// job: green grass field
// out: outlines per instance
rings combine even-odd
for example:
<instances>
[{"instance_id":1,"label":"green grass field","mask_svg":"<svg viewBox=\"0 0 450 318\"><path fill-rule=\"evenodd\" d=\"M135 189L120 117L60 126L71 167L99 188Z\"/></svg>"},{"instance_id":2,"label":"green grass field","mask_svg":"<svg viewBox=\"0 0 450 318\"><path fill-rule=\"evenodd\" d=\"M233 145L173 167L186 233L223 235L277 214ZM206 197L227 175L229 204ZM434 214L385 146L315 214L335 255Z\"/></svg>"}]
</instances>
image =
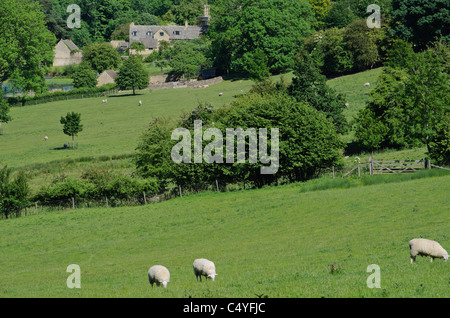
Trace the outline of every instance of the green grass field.
<instances>
[{"instance_id":1,"label":"green grass field","mask_svg":"<svg viewBox=\"0 0 450 318\"><path fill-rule=\"evenodd\" d=\"M439 259L430 264L429 258L418 258L416 264L410 265L408 241L415 237L428 237L438 240L445 248L450 246L448 227L450 220L448 190L450 186L450 175L403 182L301 193L302 183L286 186L227 193L205 193L141 207L115 208L97 208L44 213L0 222L0 284L0 297L221 297L237 298L264 295L271 298L308 297L450 297L448 264ZM218 275L215 281L197 282L192 269L193 259L203 257L214 260ZM167 266L171 272L171 281L166 289L149 286L146 270L155 263ZM65 283L70 274L65 271L70 264L79 264L81 271L81 289L69 289ZM380 266L381 288L368 289L366 282L371 273L365 271L371 263ZM331 274L329 265L334 263L339 270Z\"/></svg>"},{"instance_id":2,"label":"green grass field","mask_svg":"<svg viewBox=\"0 0 450 318\"><path fill-rule=\"evenodd\" d=\"M307 182L260 189L220 193L206 192L160 203L136 207L79 209L51 212L0 221L0 297L228 297L233 298L267 296L271 298L290 297L450 297L450 276L447 262L418 258L417 264L410 265L408 242L412 237L426 237L439 241L448 251L450 247L449 220L449 198L450 174L431 171L410 178L406 176L380 176L344 179L325 177ZM139 137L155 117L174 118L194 108L200 102L208 102L216 106L229 103L237 95L250 89L252 81L239 79L226 81L203 89L184 89L141 91L135 96L125 95L108 97L108 104L101 104L101 98L78 99L10 109L13 121L2 126L4 135L0 136L0 165L27 170L33 191L62 173L77 176L92 165L128 174L135 171L129 155L135 151ZM345 112L350 120L368 99L368 88L362 85L367 82L374 86L381 69L369 71L330 80L330 85L347 96L350 107ZM64 143L70 143L70 137L63 134L60 117L71 111L80 112L84 129L76 139L78 150L61 149ZM215 261L218 275L215 282L196 282L191 263L200 256ZM148 268L156 264L166 265L172 273L168 288L151 288L147 278ZM426 150L421 149L391 150L375 153L376 158L390 160L423 159ZM81 289L68 289L66 267L77 263L81 269ZM366 282L370 274L366 270L370 264L378 264L381 272L381 288L369 289ZM350 168L356 154L345 159ZM370 155L360 152L359 156L364 162ZM350 133L343 138L349 143L352 137ZM293 77L290 73L284 76L288 81Z\"/></svg>"}]
</instances>

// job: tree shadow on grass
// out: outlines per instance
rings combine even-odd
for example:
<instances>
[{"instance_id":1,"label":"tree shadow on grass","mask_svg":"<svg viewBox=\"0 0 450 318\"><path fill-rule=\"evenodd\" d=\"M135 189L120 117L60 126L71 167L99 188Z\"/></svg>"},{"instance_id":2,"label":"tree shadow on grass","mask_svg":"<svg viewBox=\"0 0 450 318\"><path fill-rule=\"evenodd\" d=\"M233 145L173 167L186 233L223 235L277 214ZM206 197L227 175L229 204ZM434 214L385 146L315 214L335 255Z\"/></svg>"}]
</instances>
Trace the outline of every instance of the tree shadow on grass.
<instances>
[{"instance_id":1,"label":"tree shadow on grass","mask_svg":"<svg viewBox=\"0 0 450 318\"><path fill-rule=\"evenodd\" d=\"M115 95L108 96L108 98L119 98L124 97L139 96L146 95L143 93L139 94L139 93L134 94L130 93L131 94Z\"/></svg>"}]
</instances>

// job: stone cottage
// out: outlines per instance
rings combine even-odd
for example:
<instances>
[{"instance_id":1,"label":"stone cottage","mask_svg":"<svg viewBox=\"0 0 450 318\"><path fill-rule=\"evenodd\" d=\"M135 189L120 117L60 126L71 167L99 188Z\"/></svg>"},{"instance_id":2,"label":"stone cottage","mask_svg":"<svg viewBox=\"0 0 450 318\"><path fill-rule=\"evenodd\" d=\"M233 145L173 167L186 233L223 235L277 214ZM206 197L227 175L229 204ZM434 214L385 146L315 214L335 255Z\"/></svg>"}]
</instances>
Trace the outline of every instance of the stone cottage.
<instances>
[{"instance_id":1,"label":"stone cottage","mask_svg":"<svg viewBox=\"0 0 450 318\"><path fill-rule=\"evenodd\" d=\"M100 74L97 80L98 83L97 86L101 86L106 84L115 83L115 79L117 75L117 72L113 70L105 70L104 72Z\"/></svg>"},{"instance_id":2,"label":"stone cottage","mask_svg":"<svg viewBox=\"0 0 450 318\"><path fill-rule=\"evenodd\" d=\"M60 40L57 44L54 49L54 55L53 66L63 66L75 64L78 64L82 62L82 53L75 43L70 40Z\"/></svg>"},{"instance_id":3,"label":"stone cottage","mask_svg":"<svg viewBox=\"0 0 450 318\"><path fill-rule=\"evenodd\" d=\"M204 16L198 18L198 25L192 26L186 22L184 26L172 25L159 26L157 25L136 25L132 22L130 25L129 41L130 45L134 42L138 42L143 43L145 47L145 51L138 53L143 55L147 55L159 49L159 45L161 41L171 42L173 40L193 40L198 38L207 31L208 27L209 13L209 6L205 4L204 11ZM135 50L131 50L131 54L136 54Z\"/></svg>"}]
</instances>

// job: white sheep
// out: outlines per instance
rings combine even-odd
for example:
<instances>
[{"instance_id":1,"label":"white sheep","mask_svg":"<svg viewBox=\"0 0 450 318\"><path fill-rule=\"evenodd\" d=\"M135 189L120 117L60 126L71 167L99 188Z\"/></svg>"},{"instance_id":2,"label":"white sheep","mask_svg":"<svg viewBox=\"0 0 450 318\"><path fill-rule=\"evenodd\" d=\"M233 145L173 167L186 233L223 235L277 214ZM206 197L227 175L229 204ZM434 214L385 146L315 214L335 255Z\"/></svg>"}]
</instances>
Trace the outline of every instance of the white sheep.
<instances>
[{"instance_id":1,"label":"white sheep","mask_svg":"<svg viewBox=\"0 0 450 318\"><path fill-rule=\"evenodd\" d=\"M211 278L214 282L215 276L217 276L215 269L215 265L213 262L203 258L199 258L201 259L196 259L193 264L194 273L198 282L198 278L200 277L200 281L202 281L201 276L205 276L207 280L209 278Z\"/></svg>"},{"instance_id":2,"label":"white sheep","mask_svg":"<svg viewBox=\"0 0 450 318\"><path fill-rule=\"evenodd\" d=\"M103 99L105 100L102 100L102 103L107 103L107 99Z\"/></svg>"},{"instance_id":3,"label":"white sheep","mask_svg":"<svg viewBox=\"0 0 450 318\"><path fill-rule=\"evenodd\" d=\"M364 87L369 87L370 85L370 83L368 82L364 84Z\"/></svg>"},{"instance_id":4,"label":"white sheep","mask_svg":"<svg viewBox=\"0 0 450 318\"><path fill-rule=\"evenodd\" d=\"M220 94L219 92L219 96L223 96L223 95L222 91Z\"/></svg>"},{"instance_id":5,"label":"white sheep","mask_svg":"<svg viewBox=\"0 0 450 318\"><path fill-rule=\"evenodd\" d=\"M409 241L410 253L410 261L411 265L415 259L417 255L424 256L431 256L431 263L434 258L441 258L446 261L448 258L448 254L446 250L437 242L432 240L421 238L416 238Z\"/></svg>"},{"instance_id":6,"label":"white sheep","mask_svg":"<svg viewBox=\"0 0 450 318\"><path fill-rule=\"evenodd\" d=\"M142 101L140 99L139 104L139 106L142 106Z\"/></svg>"},{"instance_id":7,"label":"white sheep","mask_svg":"<svg viewBox=\"0 0 450 318\"><path fill-rule=\"evenodd\" d=\"M45 136L44 139L46 142L48 140L48 136Z\"/></svg>"},{"instance_id":8,"label":"white sheep","mask_svg":"<svg viewBox=\"0 0 450 318\"><path fill-rule=\"evenodd\" d=\"M152 287L155 282L157 286L163 285L166 289L167 287L168 282L170 282L170 274L169 270L165 267L161 265L154 265L149 269L148 274L149 281Z\"/></svg>"}]
</instances>

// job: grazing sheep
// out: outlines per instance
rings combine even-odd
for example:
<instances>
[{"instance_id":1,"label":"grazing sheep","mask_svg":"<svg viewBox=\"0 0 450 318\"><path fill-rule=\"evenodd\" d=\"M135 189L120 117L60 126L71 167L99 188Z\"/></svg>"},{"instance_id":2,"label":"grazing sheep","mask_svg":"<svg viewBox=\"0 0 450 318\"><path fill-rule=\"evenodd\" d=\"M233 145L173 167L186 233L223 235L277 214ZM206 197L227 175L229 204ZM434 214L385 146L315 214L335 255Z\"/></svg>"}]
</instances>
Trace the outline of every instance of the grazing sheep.
<instances>
[{"instance_id":1,"label":"grazing sheep","mask_svg":"<svg viewBox=\"0 0 450 318\"><path fill-rule=\"evenodd\" d=\"M346 108L349 108L349 103L347 103L345 104Z\"/></svg>"},{"instance_id":2,"label":"grazing sheep","mask_svg":"<svg viewBox=\"0 0 450 318\"><path fill-rule=\"evenodd\" d=\"M142 101L140 99L139 104L139 106L142 106Z\"/></svg>"},{"instance_id":3,"label":"grazing sheep","mask_svg":"<svg viewBox=\"0 0 450 318\"><path fill-rule=\"evenodd\" d=\"M107 103L107 99L103 100L102 99L102 103Z\"/></svg>"},{"instance_id":4,"label":"grazing sheep","mask_svg":"<svg viewBox=\"0 0 450 318\"><path fill-rule=\"evenodd\" d=\"M154 265L149 269L148 274L149 281L152 287L155 282L157 286L163 285L166 289L167 287L168 282L170 282L170 274L167 268L161 265Z\"/></svg>"},{"instance_id":5,"label":"grazing sheep","mask_svg":"<svg viewBox=\"0 0 450 318\"><path fill-rule=\"evenodd\" d=\"M364 87L369 87L370 86L370 82L369 84L368 82L364 84Z\"/></svg>"},{"instance_id":6,"label":"grazing sheep","mask_svg":"<svg viewBox=\"0 0 450 318\"><path fill-rule=\"evenodd\" d=\"M207 280L209 278L211 278L214 282L215 276L219 275L215 273L215 264L207 259L202 258L200 259L196 259L193 264L194 273L198 282L198 278L200 277L200 281L202 281L201 276L205 276Z\"/></svg>"},{"instance_id":7,"label":"grazing sheep","mask_svg":"<svg viewBox=\"0 0 450 318\"><path fill-rule=\"evenodd\" d=\"M48 136L45 136L44 139L46 142L48 140Z\"/></svg>"},{"instance_id":8,"label":"grazing sheep","mask_svg":"<svg viewBox=\"0 0 450 318\"><path fill-rule=\"evenodd\" d=\"M434 258L441 258L446 261L448 258L448 254L446 250L437 242L432 240L421 238L416 238L409 241L410 253L410 261L411 265L415 259L417 255L424 256L431 256L431 263Z\"/></svg>"},{"instance_id":9,"label":"grazing sheep","mask_svg":"<svg viewBox=\"0 0 450 318\"><path fill-rule=\"evenodd\" d=\"M223 95L222 91L220 94L219 92L219 96L223 96Z\"/></svg>"}]
</instances>

